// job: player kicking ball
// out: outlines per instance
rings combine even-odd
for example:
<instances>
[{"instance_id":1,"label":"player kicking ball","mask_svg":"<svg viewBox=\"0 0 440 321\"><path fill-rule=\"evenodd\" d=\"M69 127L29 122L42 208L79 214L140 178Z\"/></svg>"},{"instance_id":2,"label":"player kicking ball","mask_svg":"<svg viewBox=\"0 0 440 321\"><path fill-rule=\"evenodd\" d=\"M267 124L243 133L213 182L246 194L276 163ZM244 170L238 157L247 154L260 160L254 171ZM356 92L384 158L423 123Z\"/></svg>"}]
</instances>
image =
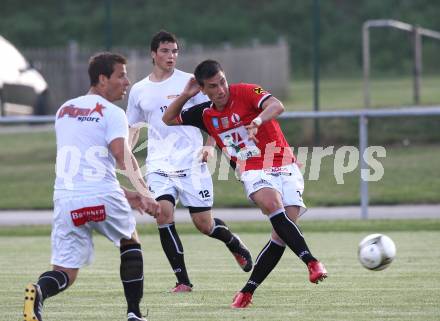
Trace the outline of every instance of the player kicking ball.
<instances>
[{"instance_id":1,"label":"player kicking ball","mask_svg":"<svg viewBox=\"0 0 440 321\"><path fill-rule=\"evenodd\" d=\"M287 246L305 263L308 269L310 282L317 283L327 277L327 272L323 264L312 255L299 228L296 223L299 217L306 209L302 197L304 186L304 180L296 163L296 159L283 134L275 118L285 110L281 102L259 86L251 84L228 84L221 65L214 60L206 60L197 66L194 73L195 79L190 80L181 94L170 104L163 117L163 121L168 125L190 125L202 129L214 138L218 147L227 155L238 172L248 198L254 202L269 219L273 227L270 239L257 257L251 276L245 285L234 297L231 308L247 308L252 302L253 293L275 267L281 258ZM201 91L209 97L210 101L182 111L182 108L189 99Z\"/></svg>"}]
</instances>

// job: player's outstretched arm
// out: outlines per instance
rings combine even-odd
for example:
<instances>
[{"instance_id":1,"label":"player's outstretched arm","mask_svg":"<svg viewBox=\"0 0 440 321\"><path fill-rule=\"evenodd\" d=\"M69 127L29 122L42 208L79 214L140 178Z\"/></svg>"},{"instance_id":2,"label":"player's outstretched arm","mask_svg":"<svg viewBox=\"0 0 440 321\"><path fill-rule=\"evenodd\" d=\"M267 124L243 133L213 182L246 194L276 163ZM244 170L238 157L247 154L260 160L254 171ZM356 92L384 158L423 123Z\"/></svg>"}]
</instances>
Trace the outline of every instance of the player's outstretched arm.
<instances>
[{"instance_id":1,"label":"player's outstretched arm","mask_svg":"<svg viewBox=\"0 0 440 321\"><path fill-rule=\"evenodd\" d=\"M200 88L198 84L194 78L191 78L187 83L183 91L168 107L164 113L162 119L165 124L170 125L179 125L178 117L180 114L185 103L199 92Z\"/></svg>"},{"instance_id":2,"label":"player's outstretched arm","mask_svg":"<svg viewBox=\"0 0 440 321\"><path fill-rule=\"evenodd\" d=\"M129 127L129 141L128 143L132 150L135 146L138 141L139 137L140 128L134 127Z\"/></svg>"},{"instance_id":3,"label":"player's outstretched arm","mask_svg":"<svg viewBox=\"0 0 440 321\"><path fill-rule=\"evenodd\" d=\"M265 101L262 106L263 111L245 127L248 133L249 139L254 141L254 142L258 143L258 139L255 137L258 131L258 127L263 123L272 119L274 119L280 115L285 109L283 105L279 100L274 97L271 97Z\"/></svg>"},{"instance_id":4,"label":"player's outstretched arm","mask_svg":"<svg viewBox=\"0 0 440 321\"><path fill-rule=\"evenodd\" d=\"M140 195L140 203L139 207L149 214L155 217L160 214L160 206L149 191L143 177L136 159L132 153L125 138L120 137L111 141L109 147L112 154L114 156L119 169L123 170L133 186Z\"/></svg>"},{"instance_id":5,"label":"player's outstretched arm","mask_svg":"<svg viewBox=\"0 0 440 321\"><path fill-rule=\"evenodd\" d=\"M259 117L263 123L270 120L277 118L280 114L284 112L285 108L281 101L280 101L276 98L272 96L265 101L263 103L261 107L263 111L261 112L257 118Z\"/></svg>"}]
</instances>

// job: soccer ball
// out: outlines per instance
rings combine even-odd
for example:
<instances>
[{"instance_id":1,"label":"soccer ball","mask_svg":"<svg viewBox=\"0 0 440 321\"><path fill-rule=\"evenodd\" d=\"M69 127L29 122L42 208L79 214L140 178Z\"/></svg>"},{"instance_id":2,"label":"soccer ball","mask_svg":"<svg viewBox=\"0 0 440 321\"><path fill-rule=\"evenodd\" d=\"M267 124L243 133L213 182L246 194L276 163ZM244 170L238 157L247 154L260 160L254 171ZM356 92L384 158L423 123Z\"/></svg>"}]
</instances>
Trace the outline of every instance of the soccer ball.
<instances>
[{"instance_id":1,"label":"soccer ball","mask_svg":"<svg viewBox=\"0 0 440 321\"><path fill-rule=\"evenodd\" d=\"M396 254L396 248L394 243L391 238L385 235L381 234L372 234L367 236L359 242L358 253L358 257L361 264L367 269L377 271L382 270L388 267L393 260Z\"/></svg>"}]
</instances>

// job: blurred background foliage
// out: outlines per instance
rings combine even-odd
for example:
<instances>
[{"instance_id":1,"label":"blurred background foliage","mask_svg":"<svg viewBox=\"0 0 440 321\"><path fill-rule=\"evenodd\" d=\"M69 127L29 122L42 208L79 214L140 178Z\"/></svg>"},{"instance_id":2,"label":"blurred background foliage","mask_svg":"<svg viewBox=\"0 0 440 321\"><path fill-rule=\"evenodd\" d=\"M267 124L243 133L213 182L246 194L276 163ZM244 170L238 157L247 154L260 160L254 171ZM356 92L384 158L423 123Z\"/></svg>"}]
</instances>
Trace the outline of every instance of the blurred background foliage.
<instances>
[{"instance_id":1,"label":"blurred background foliage","mask_svg":"<svg viewBox=\"0 0 440 321\"><path fill-rule=\"evenodd\" d=\"M20 48L65 46L71 39L83 46L106 48L110 31L113 46L147 47L151 35L162 28L174 32L187 44L218 45L225 42L234 45L245 45L256 40L265 43L274 43L281 37L287 39L291 53L291 69L298 76L311 77L312 71L313 1L292 0L234 0L203 1L193 0L129 0L125 1L105 0L92 1L86 0L42 0L35 2L24 0L2 0L1 7L0 33ZM394 19L440 31L438 15L440 11L440 2L431 0L357 0L320 0L320 20L321 32L320 51L322 72L329 76L358 75L361 71L361 28L364 21L371 19ZM412 67L411 52L411 38L409 34L388 29L373 29L371 41L373 55L372 66L374 72L390 76L410 73ZM424 74L434 74L440 72L440 61L437 57L440 49L440 44L426 38L423 49ZM107 19L110 7L111 19Z\"/></svg>"}]
</instances>

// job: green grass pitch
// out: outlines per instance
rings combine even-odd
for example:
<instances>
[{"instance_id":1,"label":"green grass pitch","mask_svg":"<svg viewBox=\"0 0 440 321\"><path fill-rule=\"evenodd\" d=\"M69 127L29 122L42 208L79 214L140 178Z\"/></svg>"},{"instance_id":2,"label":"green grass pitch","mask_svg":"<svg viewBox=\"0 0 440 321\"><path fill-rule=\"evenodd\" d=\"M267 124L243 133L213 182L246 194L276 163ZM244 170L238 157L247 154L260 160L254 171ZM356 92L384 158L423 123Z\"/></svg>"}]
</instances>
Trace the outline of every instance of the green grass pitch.
<instances>
[{"instance_id":1,"label":"green grass pitch","mask_svg":"<svg viewBox=\"0 0 440 321\"><path fill-rule=\"evenodd\" d=\"M184 224L178 226L185 249L186 262L195 290L189 294L171 294L166 291L173 286L175 279L161 250L159 239L153 226L141 226L141 233L144 255L145 286L142 307L144 313L148 312L148 321L171 320L261 320L274 321L297 320L353 320L357 321L378 320L417 320L424 321L440 319L440 241L440 220L390 221L304 222L303 230L313 253L325 263L329 272L329 278L319 285L309 283L306 268L292 252L286 251L280 263L254 295L254 303L250 308L242 310L232 310L229 305L235 292L243 286L249 275L241 271L224 246L217 241L195 233L192 227ZM122 287L119 280L119 251L106 239L98 234L95 238L96 254L95 262L81 271L77 281L72 288L45 302L44 321L125 320L125 305ZM39 274L49 268L50 250L49 228L30 229L21 227L14 229L0 230L0 310L1 320L10 321L21 319L24 286L28 282L36 280ZM396 260L386 270L377 272L369 271L360 266L357 259L357 244L365 235L379 231L390 236L398 246ZM268 223L249 223L243 224L232 222L231 225L248 245L255 258L268 239Z\"/></svg>"}]
</instances>

